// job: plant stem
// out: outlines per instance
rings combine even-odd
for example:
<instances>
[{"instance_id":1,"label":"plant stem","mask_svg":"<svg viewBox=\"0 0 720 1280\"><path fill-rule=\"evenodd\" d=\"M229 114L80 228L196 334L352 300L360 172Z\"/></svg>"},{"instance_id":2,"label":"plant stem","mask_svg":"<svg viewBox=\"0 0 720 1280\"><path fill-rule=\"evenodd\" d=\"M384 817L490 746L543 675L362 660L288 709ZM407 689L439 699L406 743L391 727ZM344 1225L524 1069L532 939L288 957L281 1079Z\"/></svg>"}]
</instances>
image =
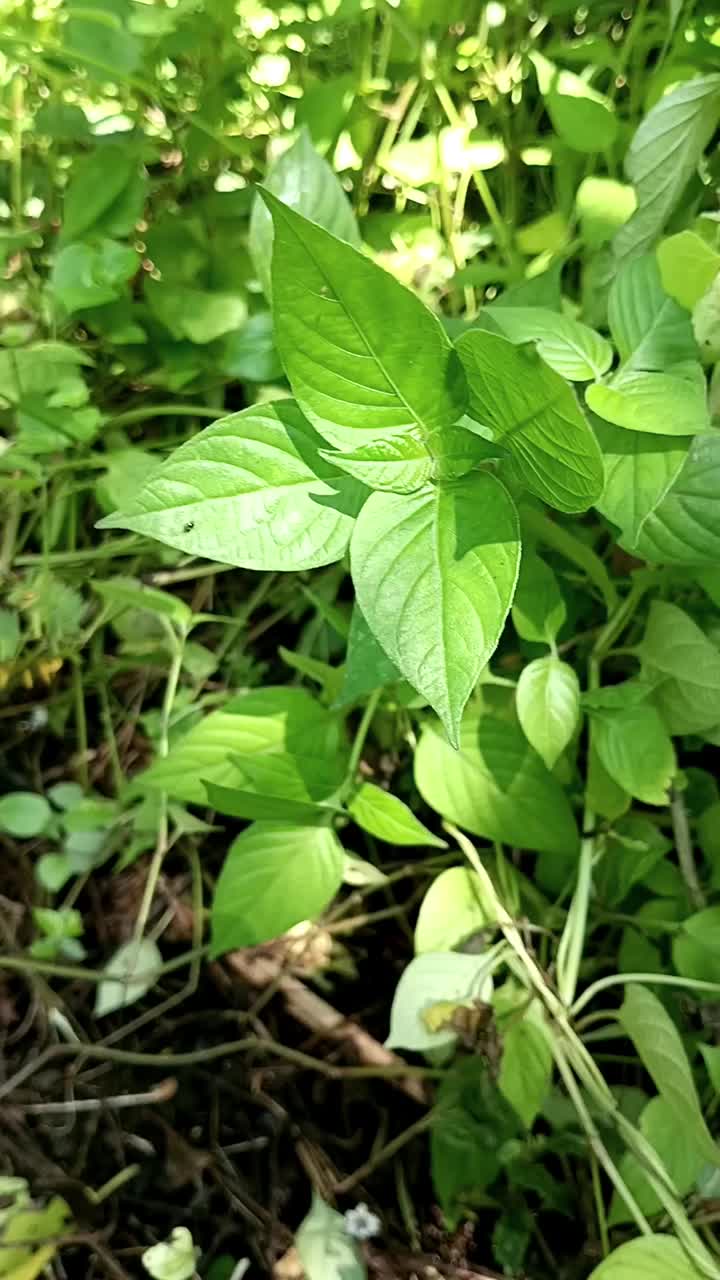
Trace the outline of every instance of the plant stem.
<instances>
[{"instance_id":1,"label":"plant stem","mask_svg":"<svg viewBox=\"0 0 720 1280\"><path fill-rule=\"evenodd\" d=\"M132 534L88 548L43 554L27 554L17 556L14 561L16 568L25 567L44 566L51 567L80 564L122 555L136 555L146 541L137 535Z\"/></svg>"},{"instance_id":2,"label":"plant stem","mask_svg":"<svg viewBox=\"0 0 720 1280\"><path fill-rule=\"evenodd\" d=\"M595 997L613 986L633 984L664 985L694 990L716 996L720 995L720 983L678 976L652 973L627 973L623 974L613 974L598 980L589 986L575 1002L569 1012L574 1020L578 1015Z\"/></svg>"},{"instance_id":3,"label":"plant stem","mask_svg":"<svg viewBox=\"0 0 720 1280\"><path fill-rule=\"evenodd\" d=\"M80 665L76 660L72 667L72 680L78 750L77 761L77 769L80 783L86 792L89 788L90 783L88 765L88 742L87 725L83 682Z\"/></svg>"},{"instance_id":4,"label":"plant stem","mask_svg":"<svg viewBox=\"0 0 720 1280\"><path fill-rule=\"evenodd\" d=\"M345 799L351 791L354 785L362 752L370 726L382 696L382 689L378 689L371 694L368 700L353 741L345 779L342 789L342 795Z\"/></svg>"},{"instance_id":5,"label":"plant stem","mask_svg":"<svg viewBox=\"0 0 720 1280\"><path fill-rule=\"evenodd\" d=\"M127 410L110 418L106 425L112 428L125 427L157 417L183 416L216 419L222 416L224 410L207 406L184 403L177 404L147 405L139 406L133 409Z\"/></svg>"},{"instance_id":6,"label":"plant stem","mask_svg":"<svg viewBox=\"0 0 720 1280\"><path fill-rule=\"evenodd\" d=\"M335 1184L334 1189L336 1194L345 1194L401 1149L414 1138L424 1132L431 1126L435 1119L434 1112L430 1110L393 1139L371 1157L365 1164L361 1166L350 1175Z\"/></svg>"},{"instance_id":7,"label":"plant stem","mask_svg":"<svg viewBox=\"0 0 720 1280\"><path fill-rule=\"evenodd\" d=\"M695 864L690 829L682 791L673 785L670 804L673 831L678 859L691 907L698 912L706 906L706 898L700 883Z\"/></svg>"},{"instance_id":8,"label":"plant stem","mask_svg":"<svg viewBox=\"0 0 720 1280\"><path fill-rule=\"evenodd\" d=\"M552 520L546 514L527 506L523 511L522 518L525 528L547 546L559 553L583 570L601 593L608 615L612 614L618 607L618 596L614 585L602 561L592 549L565 528Z\"/></svg>"}]
</instances>

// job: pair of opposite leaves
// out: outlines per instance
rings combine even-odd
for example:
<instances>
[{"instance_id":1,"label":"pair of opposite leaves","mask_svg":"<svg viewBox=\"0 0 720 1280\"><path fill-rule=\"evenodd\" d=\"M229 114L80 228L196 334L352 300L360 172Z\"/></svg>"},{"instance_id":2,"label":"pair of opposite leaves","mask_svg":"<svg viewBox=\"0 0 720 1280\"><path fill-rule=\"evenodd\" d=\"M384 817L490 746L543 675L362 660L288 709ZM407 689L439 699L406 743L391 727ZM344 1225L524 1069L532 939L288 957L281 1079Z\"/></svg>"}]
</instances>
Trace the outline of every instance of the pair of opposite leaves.
<instances>
[{"instance_id":1,"label":"pair of opposite leaves","mask_svg":"<svg viewBox=\"0 0 720 1280\"><path fill-rule=\"evenodd\" d=\"M274 223L273 302L276 339L295 398L259 406L215 423L179 449L146 482L127 511L105 518L101 526L129 528L191 553L253 569L303 570L341 559L352 536L351 567L358 603L374 635L404 676L438 712L453 743L469 695L498 642L514 593L521 556L518 510L503 483L492 473L470 469L490 457L506 456L514 479L563 511L584 510L599 494L603 481L602 458L568 384L533 352L517 348L501 336L477 328L462 335L454 349L439 321L417 297L363 255L264 192Z\"/></svg>"}]
</instances>

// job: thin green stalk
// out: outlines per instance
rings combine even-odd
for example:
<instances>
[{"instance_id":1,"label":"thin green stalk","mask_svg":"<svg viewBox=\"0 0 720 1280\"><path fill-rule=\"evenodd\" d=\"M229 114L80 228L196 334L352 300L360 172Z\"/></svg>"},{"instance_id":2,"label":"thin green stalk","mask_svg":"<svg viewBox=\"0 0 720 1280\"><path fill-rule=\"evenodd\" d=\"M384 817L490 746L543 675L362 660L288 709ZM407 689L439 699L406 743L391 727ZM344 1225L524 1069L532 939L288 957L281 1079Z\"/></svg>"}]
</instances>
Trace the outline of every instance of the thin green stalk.
<instances>
[{"instance_id":1,"label":"thin green stalk","mask_svg":"<svg viewBox=\"0 0 720 1280\"><path fill-rule=\"evenodd\" d=\"M133 938L138 941L143 937L147 924L154 896L168 844L168 808L167 793L163 792L161 796L157 836L156 843L145 884L143 895L134 928ZM177 637L169 623L167 627L173 643L174 651L169 671L161 710L158 754L160 758L166 757L169 750L169 725L182 667L184 651L185 636Z\"/></svg>"},{"instance_id":2,"label":"thin green stalk","mask_svg":"<svg viewBox=\"0 0 720 1280\"><path fill-rule=\"evenodd\" d=\"M624 974L613 974L597 980L587 988L571 1007L570 1013L574 1020L584 1008L598 995L612 987L638 983L648 985L664 985L692 990L716 996L720 995L720 984L707 981L673 975L650 973L628 973Z\"/></svg>"},{"instance_id":3,"label":"thin green stalk","mask_svg":"<svg viewBox=\"0 0 720 1280\"><path fill-rule=\"evenodd\" d=\"M591 1175L594 1199L599 1232L602 1256L607 1257L610 1251L610 1246L607 1216L600 1177L598 1160L595 1152L591 1150Z\"/></svg>"},{"instance_id":4,"label":"thin green stalk","mask_svg":"<svg viewBox=\"0 0 720 1280\"><path fill-rule=\"evenodd\" d=\"M690 905L695 911L701 911L706 905L706 898L701 886L694 858L692 841L683 792L673 785L670 804L673 831L678 861L685 885Z\"/></svg>"},{"instance_id":5,"label":"thin green stalk","mask_svg":"<svg viewBox=\"0 0 720 1280\"><path fill-rule=\"evenodd\" d=\"M157 417L183 416L216 419L222 416L224 410L208 406L196 405L186 403L157 405L147 404L120 413L110 418L107 423L107 427L116 428L125 427Z\"/></svg>"},{"instance_id":6,"label":"thin green stalk","mask_svg":"<svg viewBox=\"0 0 720 1280\"><path fill-rule=\"evenodd\" d=\"M14 564L19 568L42 566L53 567L86 563L120 556L137 554L145 545L145 539L134 534L118 538L112 541L107 541L93 547L59 552L26 554L15 557Z\"/></svg>"},{"instance_id":7,"label":"thin green stalk","mask_svg":"<svg viewBox=\"0 0 720 1280\"><path fill-rule=\"evenodd\" d=\"M75 661L72 666L72 681L78 751L77 758L77 770L80 783L86 792L89 788L90 782L88 764L88 739L84 689L81 668L79 662Z\"/></svg>"},{"instance_id":8,"label":"thin green stalk","mask_svg":"<svg viewBox=\"0 0 720 1280\"><path fill-rule=\"evenodd\" d=\"M341 790L343 799L348 796L354 785L365 741L372 721L382 696L382 689L377 689L370 695L354 738L350 754L345 781Z\"/></svg>"}]
</instances>

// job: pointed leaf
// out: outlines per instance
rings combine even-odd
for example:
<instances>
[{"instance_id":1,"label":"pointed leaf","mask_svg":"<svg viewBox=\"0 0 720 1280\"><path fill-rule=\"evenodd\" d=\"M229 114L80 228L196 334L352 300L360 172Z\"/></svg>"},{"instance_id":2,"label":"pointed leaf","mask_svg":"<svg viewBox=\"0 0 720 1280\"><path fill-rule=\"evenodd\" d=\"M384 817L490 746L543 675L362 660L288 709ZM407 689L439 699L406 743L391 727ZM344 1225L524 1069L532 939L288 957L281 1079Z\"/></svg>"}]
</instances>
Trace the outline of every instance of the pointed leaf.
<instances>
[{"instance_id":1,"label":"pointed leaf","mask_svg":"<svg viewBox=\"0 0 720 1280\"><path fill-rule=\"evenodd\" d=\"M608 773L624 790L646 804L662 806L668 804L668 790L676 770L675 754L668 732L656 707L649 703L644 702L613 711L593 712L593 744L601 761Z\"/></svg>"},{"instance_id":2,"label":"pointed leaf","mask_svg":"<svg viewBox=\"0 0 720 1280\"><path fill-rule=\"evenodd\" d=\"M416 434L407 435L369 441L347 452L320 450L322 456L335 467L353 476L371 489L401 493L411 493L423 487L431 479L433 472L433 458Z\"/></svg>"},{"instance_id":3,"label":"pointed leaf","mask_svg":"<svg viewBox=\"0 0 720 1280\"><path fill-rule=\"evenodd\" d=\"M216 885L211 911L211 952L214 957L230 950L259 944L282 934L300 921L316 919L332 899L342 883L344 872L343 850L334 832L327 826L294 826L288 822L256 822L238 837L231 846Z\"/></svg>"},{"instance_id":4,"label":"pointed leaf","mask_svg":"<svg viewBox=\"0 0 720 1280\"><path fill-rule=\"evenodd\" d=\"M690 317L665 291L656 257L649 254L627 262L619 271L611 288L608 303L608 319L611 333L625 368L662 372L667 366L697 359L698 353Z\"/></svg>"},{"instance_id":5,"label":"pointed leaf","mask_svg":"<svg viewBox=\"0 0 720 1280\"><path fill-rule=\"evenodd\" d=\"M529 55L536 69L538 84L555 131L568 146L583 153L596 153L612 147L617 136L618 124L613 106L609 99L595 90L586 80L571 72L557 67L543 55L536 52Z\"/></svg>"},{"instance_id":6,"label":"pointed leaf","mask_svg":"<svg viewBox=\"0 0 720 1280\"><path fill-rule=\"evenodd\" d=\"M95 1017L101 1017L138 1001L155 985L162 962L162 957L156 944L146 937L138 941L132 940L120 946L105 967L105 978L98 984L95 1005Z\"/></svg>"},{"instance_id":7,"label":"pointed leaf","mask_svg":"<svg viewBox=\"0 0 720 1280\"><path fill-rule=\"evenodd\" d=\"M720 1166L720 1149L709 1132L702 1114L693 1076L678 1030L658 998L648 988L632 983L628 988L618 1016L621 1023L634 1045L639 1057L674 1116L675 1121L707 1162Z\"/></svg>"},{"instance_id":8,"label":"pointed leaf","mask_svg":"<svg viewBox=\"0 0 720 1280\"><path fill-rule=\"evenodd\" d=\"M683 307L691 311L709 289L720 270L720 254L698 234L688 229L666 238L658 245L656 253L663 289Z\"/></svg>"},{"instance_id":9,"label":"pointed leaf","mask_svg":"<svg viewBox=\"0 0 720 1280\"><path fill-rule=\"evenodd\" d=\"M652 1235L637 1238L619 1246L593 1270L588 1280L701 1280L701 1274L693 1265L677 1239L666 1235Z\"/></svg>"},{"instance_id":10,"label":"pointed leaf","mask_svg":"<svg viewBox=\"0 0 720 1280\"><path fill-rule=\"evenodd\" d=\"M595 505L597 510L620 529L622 544L629 552L635 551L647 522L660 505L683 468L688 452L689 443L687 439L628 430L597 419L594 425L605 463L605 489Z\"/></svg>"},{"instance_id":11,"label":"pointed leaf","mask_svg":"<svg viewBox=\"0 0 720 1280\"><path fill-rule=\"evenodd\" d=\"M464 412L467 395L462 369L440 322L412 293L368 259L265 192L263 196L273 216L275 235L273 258L273 306L277 345L294 393L304 413L330 442L342 448L392 432L419 428L424 438L436 428L452 425Z\"/></svg>"},{"instance_id":12,"label":"pointed leaf","mask_svg":"<svg viewBox=\"0 0 720 1280\"><path fill-rule=\"evenodd\" d=\"M549 366L565 379L572 381L589 381L601 377L612 364L613 353L610 344L594 330L569 316L539 307L496 306L487 309L505 337L515 344L535 342L539 353Z\"/></svg>"},{"instance_id":13,"label":"pointed leaf","mask_svg":"<svg viewBox=\"0 0 720 1280\"><path fill-rule=\"evenodd\" d=\"M513 623L518 634L524 639L531 642L552 644L566 619L566 607L555 575L550 567L531 549L524 548L517 587L512 608Z\"/></svg>"},{"instance_id":14,"label":"pointed leaf","mask_svg":"<svg viewBox=\"0 0 720 1280\"><path fill-rule=\"evenodd\" d=\"M176 450L142 487L127 511L104 518L97 527L130 529L197 556L254 569L300 570L327 564L343 557L355 518L367 490L319 455L322 440L289 399L250 408L214 423Z\"/></svg>"},{"instance_id":15,"label":"pointed leaf","mask_svg":"<svg viewBox=\"0 0 720 1280\"><path fill-rule=\"evenodd\" d=\"M636 543L636 554L653 562L682 565L717 565L720 555L720 525L717 517L720 501L720 435L704 435L692 441L684 464L668 491L644 522Z\"/></svg>"},{"instance_id":16,"label":"pointed leaf","mask_svg":"<svg viewBox=\"0 0 720 1280\"><path fill-rule=\"evenodd\" d=\"M513 1108L527 1129L531 1129L550 1091L553 1064L552 1049L534 1012L536 1006L532 1005L521 1019L514 1018L503 1034L503 1051L498 1082L500 1092Z\"/></svg>"},{"instance_id":17,"label":"pointed leaf","mask_svg":"<svg viewBox=\"0 0 720 1280\"><path fill-rule=\"evenodd\" d=\"M522 671L517 688L517 713L525 736L544 761L548 768L552 768L572 738L580 716L580 688L578 678L573 668L555 657L550 656L530 662Z\"/></svg>"},{"instance_id":18,"label":"pointed leaf","mask_svg":"<svg viewBox=\"0 0 720 1280\"><path fill-rule=\"evenodd\" d=\"M666 373L646 372L637 370L621 371L605 384L597 383L587 388L586 395L587 404L600 417L625 429L655 434L678 436L691 436L707 430L711 424L708 413L706 383L702 368L697 361L670 367Z\"/></svg>"},{"instance_id":19,"label":"pointed leaf","mask_svg":"<svg viewBox=\"0 0 720 1280\"><path fill-rule=\"evenodd\" d=\"M422 901L416 922L414 940L416 954L447 951L458 947L489 924L493 924L482 904L480 882L476 872L465 866L455 866L442 871L431 883Z\"/></svg>"},{"instance_id":20,"label":"pointed leaf","mask_svg":"<svg viewBox=\"0 0 720 1280\"><path fill-rule=\"evenodd\" d=\"M303 127L297 139L271 167L265 180L266 188L287 205L342 240L359 247L360 237L355 217L346 194L331 166L315 150L308 130ZM248 245L251 258L266 297L271 297L271 265L273 254L273 228L271 215L260 197L255 198L251 215Z\"/></svg>"},{"instance_id":21,"label":"pointed leaf","mask_svg":"<svg viewBox=\"0 0 720 1280\"><path fill-rule=\"evenodd\" d=\"M424 730L415 754L415 781L424 800L444 817L475 834L523 848L573 856L578 849L578 835L570 804L561 786L548 770L515 724L486 716L467 715L463 721L459 751L453 751L437 725L429 725Z\"/></svg>"},{"instance_id":22,"label":"pointed leaf","mask_svg":"<svg viewBox=\"0 0 720 1280\"><path fill-rule=\"evenodd\" d=\"M516 508L502 484L490 474L472 474L444 488L428 488L413 496L373 493L357 523L351 549L352 574L361 611L386 653L418 692L425 696L444 721L452 740L456 740L463 708L498 641L513 596L519 565L519 528Z\"/></svg>"},{"instance_id":23,"label":"pointed leaf","mask_svg":"<svg viewBox=\"0 0 720 1280\"><path fill-rule=\"evenodd\" d=\"M481 423L491 428L496 439L510 450L514 464L523 482L532 492L560 510L572 512L586 509L601 493L603 480L602 459L594 437L568 384L531 349L514 347L507 339L479 330L470 330L457 341L457 349L465 368L470 389L471 413Z\"/></svg>"},{"instance_id":24,"label":"pointed leaf","mask_svg":"<svg viewBox=\"0 0 720 1280\"><path fill-rule=\"evenodd\" d=\"M394 683L402 678L395 665L384 652L369 627L356 601L353 607L343 684L337 706L342 707L385 685Z\"/></svg>"},{"instance_id":25,"label":"pointed leaf","mask_svg":"<svg viewBox=\"0 0 720 1280\"><path fill-rule=\"evenodd\" d=\"M439 1003L456 1004L471 1002L475 998L487 998L492 990L493 954L471 955L456 952L435 952L416 956L405 969L395 990L390 1017L390 1030L386 1043L387 1047L422 1052L454 1045L458 1035L451 1026L433 1029L424 1015Z\"/></svg>"},{"instance_id":26,"label":"pointed leaf","mask_svg":"<svg viewBox=\"0 0 720 1280\"><path fill-rule=\"evenodd\" d=\"M347 1232L343 1215L330 1207L314 1191L312 1207L296 1233L296 1247L305 1280L367 1280L367 1271L358 1246Z\"/></svg>"},{"instance_id":27,"label":"pointed leaf","mask_svg":"<svg viewBox=\"0 0 720 1280\"><path fill-rule=\"evenodd\" d=\"M656 600L651 605L645 633L640 650L643 666L649 676L663 676L654 698L671 734L698 733L720 723L720 652L690 616L674 604Z\"/></svg>"},{"instance_id":28,"label":"pointed leaf","mask_svg":"<svg viewBox=\"0 0 720 1280\"><path fill-rule=\"evenodd\" d=\"M660 99L641 122L633 138L625 159L625 169L628 179L635 185L638 201L638 209L616 235L612 245L615 258L619 262L647 251L664 228L696 169L720 117L720 75L701 76L681 84Z\"/></svg>"},{"instance_id":29,"label":"pointed leaf","mask_svg":"<svg viewBox=\"0 0 720 1280\"><path fill-rule=\"evenodd\" d=\"M381 788L369 783L362 783L347 810L357 824L376 838L392 844L410 846L428 846L446 848L447 843L429 831L419 820L402 800Z\"/></svg>"}]
</instances>

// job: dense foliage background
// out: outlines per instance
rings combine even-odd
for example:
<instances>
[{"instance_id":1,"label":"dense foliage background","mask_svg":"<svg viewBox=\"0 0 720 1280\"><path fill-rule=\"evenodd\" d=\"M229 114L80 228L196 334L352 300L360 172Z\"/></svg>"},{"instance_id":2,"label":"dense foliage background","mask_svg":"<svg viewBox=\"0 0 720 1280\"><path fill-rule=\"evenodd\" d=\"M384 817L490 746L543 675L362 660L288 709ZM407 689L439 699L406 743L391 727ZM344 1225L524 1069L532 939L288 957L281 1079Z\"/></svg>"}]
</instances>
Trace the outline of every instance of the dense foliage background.
<instances>
[{"instance_id":1,"label":"dense foliage background","mask_svg":"<svg viewBox=\"0 0 720 1280\"><path fill-rule=\"evenodd\" d=\"M563 1280L695 1280L720 1276L720 8L712 0L0 0L0 1277L563 1277ZM323 384L323 312L312 307L348 283L349 323L375 337L392 376L417 380L419 434L378 430L387 394L355 381L355 363ZM425 585L399 544L393 512L435 503L454 550ZM440 628L445 670L423 648L424 628Z\"/></svg>"}]
</instances>

